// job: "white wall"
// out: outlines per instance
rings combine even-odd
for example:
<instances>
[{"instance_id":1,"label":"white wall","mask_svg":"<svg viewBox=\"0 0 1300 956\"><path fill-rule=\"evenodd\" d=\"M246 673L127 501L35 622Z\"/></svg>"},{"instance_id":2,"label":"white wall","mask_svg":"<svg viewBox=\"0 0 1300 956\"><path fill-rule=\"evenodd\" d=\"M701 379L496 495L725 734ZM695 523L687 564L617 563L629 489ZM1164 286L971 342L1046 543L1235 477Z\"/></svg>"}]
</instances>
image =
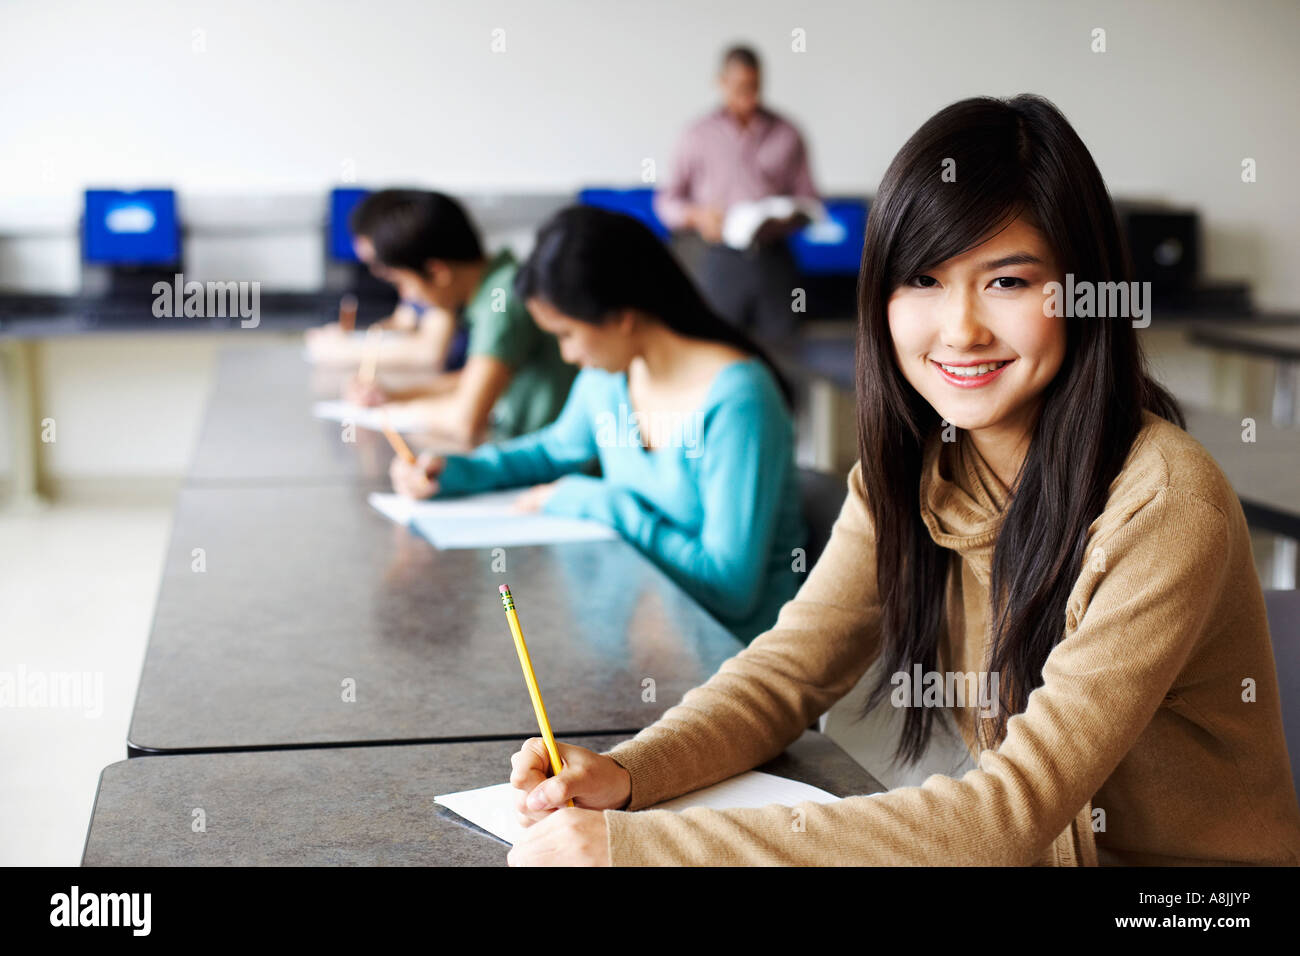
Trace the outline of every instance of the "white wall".
<instances>
[{"instance_id":1,"label":"white wall","mask_svg":"<svg viewBox=\"0 0 1300 956\"><path fill-rule=\"evenodd\" d=\"M715 60L725 43L745 39L765 57L767 101L796 120L807 136L819 185L827 192L872 192L894 152L926 117L957 98L1042 92L1064 109L1091 148L1114 194L1196 205L1203 214L1210 277L1247 279L1262 308L1300 309L1300 195L1293 168L1300 148L1294 51L1300 46L1300 5L1292 0L1064 3L1017 0L915 0L906 3L745 0L446 2L383 0L368 2L9 2L0 12L0 285L71 291L77 282L75 224L86 185L172 184L181 191L183 211L210 226L256 216L257 196L287 196L296 230L274 239L224 239L193 247L197 267L304 289L320 281L314 229L325 189L340 182L429 184L455 191L565 191L591 183L634 184L647 157L664 173L682 124L712 104ZM59 344L45 358L46 393L72 431L135 414L151 376L162 375L175 408L195 408L202 397L164 369L211 360L208 341L186 360L180 339L145 351L97 340L93 347ZM84 458L62 447L51 463L56 471L89 474L97 464L127 467L113 450L86 444ZM132 459L145 474L176 468L175 448ZM1258 183L1240 182L1242 157L1258 161ZM1107 53L1091 53L1091 30L1107 30ZM791 52L791 31L806 30L807 53ZM495 28L505 30L505 53L490 50Z\"/></svg>"},{"instance_id":2,"label":"white wall","mask_svg":"<svg viewBox=\"0 0 1300 956\"><path fill-rule=\"evenodd\" d=\"M819 181L827 191L872 191L894 151L923 120L944 104L969 95L1036 91L1056 100L1089 143L1113 191L1196 205L1205 214L1210 275L1251 279L1263 306L1300 307L1300 195L1292 171L1300 146L1294 52L1300 41L1300 5L1291 0L1066 3L1013 0L915 0L905 3L670 0L653 4L591 0L300 2L11 2L0 9L0 234L36 225L70 232L82 188L89 183L172 183L188 195L288 191L312 194L351 176L364 183L431 183L451 189L572 189L590 182L634 183L647 157L664 169L681 124L711 103L714 60L725 42L745 38L766 57L769 102L794 116L808 135ZM1259 182L1240 183L1241 158L1257 159ZM1092 28L1106 28L1108 52L1090 52ZM791 30L807 32L807 53L790 52ZM489 50L494 28L505 30L505 53ZM0 258L0 269L22 258L13 252Z\"/></svg>"}]
</instances>

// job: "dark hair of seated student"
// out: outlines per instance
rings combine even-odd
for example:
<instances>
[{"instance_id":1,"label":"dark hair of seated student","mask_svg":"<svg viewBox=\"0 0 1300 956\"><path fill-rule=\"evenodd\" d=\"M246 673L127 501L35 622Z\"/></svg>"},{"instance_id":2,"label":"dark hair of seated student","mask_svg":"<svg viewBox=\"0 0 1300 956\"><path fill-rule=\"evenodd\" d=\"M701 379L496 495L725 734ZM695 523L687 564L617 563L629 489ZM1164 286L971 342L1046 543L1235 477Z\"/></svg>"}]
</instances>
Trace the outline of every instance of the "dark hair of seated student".
<instances>
[{"instance_id":1,"label":"dark hair of seated student","mask_svg":"<svg viewBox=\"0 0 1300 956\"><path fill-rule=\"evenodd\" d=\"M977 97L939 111L909 140L888 168L870 212L860 274L857 354L857 414L863 478L877 535L877 572L885 665L865 708L869 711L890 692L887 676L918 663L934 668L943 622L949 554L934 541L920 517L919 491L924 443L942 426L938 412L907 383L894 357L886 310L892 291L918 274L978 244L979 240L1018 214L1030 218L1053 249L1062 272L1092 283L1129 281L1130 267L1112 202L1090 152L1063 115L1044 98L1024 94L1005 101ZM1067 600L1083 566L1090 523L1104 510L1111 482L1119 473L1147 410L1183 428L1185 422L1174 398L1150 376L1131 321L1069 320L1063 365L1045 391L1028 450L997 541L992 562L989 671L1002 674L998 718L983 729L995 740L1010 717L1025 710L1030 692L1043 684L1043 663L1062 636ZM913 760L925 751L932 730L933 708L909 708L896 756ZM955 164L956 182L938 175L946 162Z\"/></svg>"},{"instance_id":2,"label":"dark hair of seated student","mask_svg":"<svg viewBox=\"0 0 1300 956\"><path fill-rule=\"evenodd\" d=\"M484 258L484 250L478 233L465 210L456 200L444 194L425 190L391 189L371 193L355 207L349 219L349 227L353 235L367 237L374 249L376 258L386 266L407 269L423 274L430 259L451 262L476 262Z\"/></svg>"},{"instance_id":3,"label":"dark hair of seated student","mask_svg":"<svg viewBox=\"0 0 1300 956\"><path fill-rule=\"evenodd\" d=\"M763 349L742 330L723 320L708 303L666 245L647 226L630 216L590 206L573 206L558 212L540 229L533 252L516 275L515 291L521 300L539 297L570 318L599 325L620 309L633 309L654 317L681 336L726 344L764 361L789 405L792 401L792 388Z\"/></svg>"}]
</instances>

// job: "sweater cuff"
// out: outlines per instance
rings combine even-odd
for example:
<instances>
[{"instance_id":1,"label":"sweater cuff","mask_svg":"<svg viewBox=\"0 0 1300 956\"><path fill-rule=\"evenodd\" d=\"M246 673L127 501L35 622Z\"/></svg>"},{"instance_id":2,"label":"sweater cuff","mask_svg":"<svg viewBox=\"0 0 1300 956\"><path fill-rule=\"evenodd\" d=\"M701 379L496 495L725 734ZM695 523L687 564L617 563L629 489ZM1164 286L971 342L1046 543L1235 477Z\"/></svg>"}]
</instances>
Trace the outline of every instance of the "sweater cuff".
<instances>
[{"instance_id":1,"label":"sweater cuff","mask_svg":"<svg viewBox=\"0 0 1300 956\"><path fill-rule=\"evenodd\" d=\"M694 809L688 812L692 818L683 829L683 812L664 810L648 810L637 812L603 810L607 836L607 849L611 867L656 866L731 866L778 862L743 847L732 853L716 841L725 840L726 820L719 820L709 829L704 828L704 815L721 815L732 811ZM773 807L757 812L765 815L770 809L784 813L785 808ZM753 811L739 811L747 816Z\"/></svg>"},{"instance_id":2,"label":"sweater cuff","mask_svg":"<svg viewBox=\"0 0 1300 956\"><path fill-rule=\"evenodd\" d=\"M611 758L628 772L631 785L629 801L622 811L637 811L699 787L674 785L671 770L674 764L672 756L662 753L653 741L639 741L634 738L618 745L602 754Z\"/></svg>"},{"instance_id":3,"label":"sweater cuff","mask_svg":"<svg viewBox=\"0 0 1300 956\"><path fill-rule=\"evenodd\" d=\"M654 862L637 853L638 844L635 835L637 815L628 811L606 810L603 812L607 835L607 850L611 867L639 866Z\"/></svg>"},{"instance_id":4,"label":"sweater cuff","mask_svg":"<svg viewBox=\"0 0 1300 956\"><path fill-rule=\"evenodd\" d=\"M472 491L483 490L483 470L480 464L468 455L447 455L444 459L443 468L435 477L438 487L435 497L446 497L458 496Z\"/></svg>"}]
</instances>

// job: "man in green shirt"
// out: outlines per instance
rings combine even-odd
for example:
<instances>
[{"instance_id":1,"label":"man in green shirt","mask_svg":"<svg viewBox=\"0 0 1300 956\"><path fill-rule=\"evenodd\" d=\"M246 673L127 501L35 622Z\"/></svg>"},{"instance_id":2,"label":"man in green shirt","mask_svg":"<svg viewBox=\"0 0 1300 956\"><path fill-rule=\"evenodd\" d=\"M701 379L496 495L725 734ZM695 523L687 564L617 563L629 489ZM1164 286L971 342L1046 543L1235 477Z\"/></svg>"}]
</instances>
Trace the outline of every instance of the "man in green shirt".
<instances>
[{"instance_id":1,"label":"man in green shirt","mask_svg":"<svg viewBox=\"0 0 1300 956\"><path fill-rule=\"evenodd\" d=\"M518 266L508 249L488 258L464 209L453 199L440 193L414 190L385 190L371 194L355 209L350 222L358 255L377 277L395 284L402 298L460 315L469 329L465 368L439 376L429 387L403 392L387 391L358 377L349 382L344 396L358 404L373 405L402 400L416 405L432 431L472 445L484 439L490 426L499 438L532 432L556 419L578 369L563 362L555 337L541 331L512 288Z\"/></svg>"},{"instance_id":2,"label":"man in green shirt","mask_svg":"<svg viewBox=\"0 0 1300 956\"><path fill-rule=\"evenodd\" d=\"M513 286L518 264L509 250L502 249L489 263L476 293L463 310L469 333L466 357L489 356L513 369L514 373L504 393L497 400L492 412L493 424L499 434L512 436L532 432L553 421L562 407L578 369L563 361L555 337L538 328L522 300L514 295Z\"/></svg>"}]
</instances>

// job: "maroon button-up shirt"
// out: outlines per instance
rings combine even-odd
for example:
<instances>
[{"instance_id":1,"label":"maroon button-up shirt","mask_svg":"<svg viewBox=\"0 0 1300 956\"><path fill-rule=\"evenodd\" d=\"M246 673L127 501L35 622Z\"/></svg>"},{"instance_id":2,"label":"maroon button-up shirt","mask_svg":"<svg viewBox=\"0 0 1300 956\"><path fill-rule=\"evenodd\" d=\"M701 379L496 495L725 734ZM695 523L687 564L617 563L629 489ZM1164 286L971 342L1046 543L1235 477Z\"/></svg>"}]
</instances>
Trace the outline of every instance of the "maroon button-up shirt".
<instances>
[{"instance_id":1,"label":"maroon button-up shirt","mask_svg":"<svg viewBox=\"0 0 1300 956\"><path fill-rule=\"evenodd\" d=\"M668 184L654 195L654 211L671 230L684 227L686 207L694 205L712 206L725 210L734 204L774 196L817 198L802 137L792 123L761 106L743 129L723 106L691 123L679 140Z\"/></svg>"}]
</instances>

